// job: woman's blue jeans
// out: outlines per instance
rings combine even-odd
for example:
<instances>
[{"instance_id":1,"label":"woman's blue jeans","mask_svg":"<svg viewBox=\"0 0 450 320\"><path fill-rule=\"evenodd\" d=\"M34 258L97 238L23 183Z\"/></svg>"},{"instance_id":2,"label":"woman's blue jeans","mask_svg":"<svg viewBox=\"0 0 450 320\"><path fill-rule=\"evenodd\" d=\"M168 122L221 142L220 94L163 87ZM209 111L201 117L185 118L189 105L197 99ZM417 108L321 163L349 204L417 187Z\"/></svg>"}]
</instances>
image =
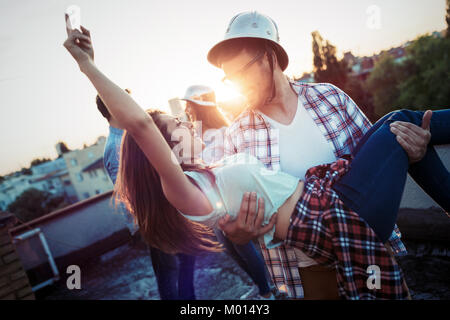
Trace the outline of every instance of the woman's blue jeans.
<instances>
[{"instance_id":1,"label":"woman's blue jeans","mask_svg":"<svg viewBox=\"0 0 450 320\"><path fill-rule=\"evenodd\" d=\"M218 241L224 245L230 255L237 263L250 277L258 287L260 295L264 295L270 292L270 289L267 278L267 274L265 264L261 256L254 246L252 242L242 245L232 243L223 233L219 228L214 230Z\"/></svg>"},{"instance_id":2,"label":"woman's blue jeans","mask_svg":"<svg viewBox=\"0 0 450 320\"><path fill-rule=\"evenodd\" d=\"M195 300L196 298L194 288L194 277L195 261L196 257L191 255L181 254L174 255L166 253L156 248L152 247L150 248L150 254L158 286L158 290L160 295L161 300Z\"/></svg>"},{"instance_id":3,"label":"woman's blue jeans","mask_svg":"<svg viewBox=\"0 0 450 320\"><path fill-rule=\"evenodd\" d=\"M408 155L397 141L395 136L390 130L390 123L397 121L409 122L421 127L424 111L401 110L390 113L378 121L365 135L354 150L350 170L337 182L333 185L333 189L338 193L344 204L361 216L375 232L382 242L386 241L394 229L408 171L415 181L446 211L450 212L450 174L432 146L450 143L450 109L433 111L430 125L431 139L424 157L419 162L409 165Z\"/></svg>"}]
</instances>

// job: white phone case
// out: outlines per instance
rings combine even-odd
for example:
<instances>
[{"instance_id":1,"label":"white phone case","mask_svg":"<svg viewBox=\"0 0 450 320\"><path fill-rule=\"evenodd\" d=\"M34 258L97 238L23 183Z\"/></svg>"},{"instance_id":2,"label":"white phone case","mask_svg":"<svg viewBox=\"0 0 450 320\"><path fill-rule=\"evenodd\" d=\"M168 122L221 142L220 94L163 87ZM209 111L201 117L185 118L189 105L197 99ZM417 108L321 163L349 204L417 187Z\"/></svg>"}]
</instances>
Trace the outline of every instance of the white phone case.
<instances>
[{"instance_id":1,"label":"white phone case","mask_svg":"<svg viewBox=\"0 0 450 320\"><path fill-rule=\"evenodd\" d=\"M80 10L81 12L80 7L79 7L75 5L72 5L67 8L65 12L68 16L68 19L66 20L67 28L72 29L70 30L76 29L80 30L81 21Z\"/></svg>"}]
</instances>

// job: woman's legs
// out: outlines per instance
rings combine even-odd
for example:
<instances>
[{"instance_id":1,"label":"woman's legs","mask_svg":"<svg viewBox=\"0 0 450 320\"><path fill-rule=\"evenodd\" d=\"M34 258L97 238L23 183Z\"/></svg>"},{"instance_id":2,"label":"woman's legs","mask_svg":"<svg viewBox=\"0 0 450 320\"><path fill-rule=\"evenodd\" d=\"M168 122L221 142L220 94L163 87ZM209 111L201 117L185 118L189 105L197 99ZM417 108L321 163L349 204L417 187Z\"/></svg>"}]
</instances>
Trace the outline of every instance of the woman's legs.
<instances>
[{"instance_id":1,"label":"woman's legs","mask_svg":"<svg viewBox=\"0 0 450 320\"><path fill-rule=\"evenodd\" d=\"M266 275L265 263L251 241L247 244L243 245L238 245L231 242L223 233L220 229L216 229L215 232L218 241L224 245L230 255L238 264L250 277L258 287L260 295L265 295L269 293L270 289Z\"/></svg>"},{"instance_id":2,"label":"woman's legs","mask_svg":"<svg viewBox=\"0 0 450 320\"><path fill-rule=\"evenodd\" d=\"M191 255L184 254L176 254L179 260L178 289L178 298L181 300L194 300L196 299L194 287L194 279L195 263L196 257Z\"/></svg>"},{"instance_id":3,"label":"woman's legs","mask_svg":"<svg viewBox=\"0 0 450 320\"><path fill-rule=\"evenodd\" d=\"M254 282L258 287L260 296L267 295L270 291L270 287L266 275L266 270L265 264L261 256L257 251L251 240L250 242L244 245L233 244L236 251L247 266L248 272L247 272Z\"/></svg>"},{"instance_id":4,"label":"woman's legs","mask_svg":"<svg viewBox=\"0 0 450 320\"><path fill-rule=\"evenodd\" d=\"M409 166L408 172L418 185L443 208L450 208L450 199L448 190L450 190L450 175L432 145L437 145L450 143L446 134L446 129L448 125L448 110L443 110L439 111L435 111L432 118L434 123L433 127L435 132L429 145L427 152L422 160ZM374 132L387 120L396 112L391 112L383 117L375 123L357 145L353 152L353 156L355 156L371 135ZM399 110L405 118L404 121L412 120L413 123L418 121L417 115L423 117L424 111Z\"/></svg>"},{"instance_id":5,"label":"woman's legs","mask_svg":"<svg viewBox=\"0 0 450 320\"><path fill-rule=\"evenodd\" d=\"M219 243L220 243L225 247L226 251L226 252L238 265L248 274L250 274L250 271L244 260L242 259L236 251L234 247L234 245L223 233L223 231L217 228L218 229L214 229L214 232Z\"/></svg>"},{"instance_id":6,"label":"woman's legs","mask_svg":"<svg viewBox=\"0 0 450 320\"><path fill-rule=\"evenodd\" d=\"M177 283L178 265L176 256L168 254L158 249L153 247L149 247L151 259L157 282L159 292L161 300L174 300L178 299L177 287Z\"/></svg>"},{"instance_id":7,"label":"woman's legs","mask_svg":"<svg viewBox=\"0 0 450 320\"><path fill-rule=\"evenodd\" d=\"M420 126L422 121L423 112L418 111L402 110L391 113L375 124L373 128L369 131L355 149L350 171L345 174L333 187L347 206L358 213L372 228L384 243L393 230L409 166L407 154L396 140L395 135L390 132L389 124L395 121L407 121ZM431 151L430 147L425 157L414 166L414 177L424 182L423 186L429 194L441 195L436 200L445 210L449 210L450 195L441 182L449 182L449 174L436 154ZM433 111L430 128L431 132L431 139L430 144L441 144L450 143L450 110ZM435 170L439 170L439 174L442 178L438 181L425 176L432 171L436 175Z\"/></svg>"},{"instance_id":8,"label":"woman's legs","mask_svg":"<svg viewBox=\"0 0 450 320\"><path fill-rule=\"evenodd\" d=\"M161 300L196 300L193 281L194 276L195 256L183 254L174 255L166 253L156 248L151 247L150 252L152 263L156 277Z\"/></svg>"}]
</instances>

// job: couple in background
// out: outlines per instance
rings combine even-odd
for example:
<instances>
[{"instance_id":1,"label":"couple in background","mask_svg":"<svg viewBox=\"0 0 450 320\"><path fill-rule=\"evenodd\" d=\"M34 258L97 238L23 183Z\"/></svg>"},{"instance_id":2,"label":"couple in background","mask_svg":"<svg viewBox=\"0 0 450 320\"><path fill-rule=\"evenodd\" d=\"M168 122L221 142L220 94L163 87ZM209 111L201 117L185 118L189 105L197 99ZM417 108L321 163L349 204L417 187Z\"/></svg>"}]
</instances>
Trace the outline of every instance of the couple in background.
<instances>
[{"instance_id":1,"label":"couple in background","mask_svg":"<svg viewBox=\"0 0 450 320\"><path fill-rule=\"evenodd\" d=\"M332 85L291 83L283 73L288 63L287 55L278 42L278 31L273 21L267 17L254 12L237 15L231 22L224 40L214 47L208 55L210 61L223 69L228 79L238 84L246 97L249 108L241 114L225 132L224 147L225 156L232 154L252 154L260 160L259 165L274 170L272 181L256 167L253 176L233 182L244 187L254 179L280 188L258 189L264 202L258 202L258 212L255 219L256 197L245 196L240 208L235 198L229 198L226 206L237 208L232 219L217 208L211 208L211 200L216 194L200 187L208 175L221 181L223 169L252 171L247 162L248 170L222 163L222 167L208 167L192 154L181 155L181 165L170 162L171 150L170 132L174 130L191 130L190 126L166 115L143 112L136 103L109 80L95 67L89 32L82 27L83 33L70 30L65 46L94 85L111 112L127 130L122 150L121 186L122 198L133 210L141 227L158 218L145 211L131 190L139 184L128 176L139 167L125 160L128 156L140 154L142 165L148 165L149 177L158 176L161 185L148 196L166 202L172 206L173 219L193 232L171 238L168 229L176 226L160 220L161 230L145 230L148 242L163 247L168 251L190 251L194 246L198 249L213 250L217 247L204 236L208 230L180 219L180 211L190 218L197 216L204 217L214 213L217 223L235 243L247 243L248 239L271 232L276 223L278 233L272 237L292 246L282 245L270 250L266 240L262 245L268 267L274 281L280 291L286 291L291 298L404 298L407 292L398 266L390 257L383 243L389 237L395 251L399 253L403 249L397 233L393 231L398 199L397 194L402 192L407 169L444 208L447 196L448 172L441 172L439 185L424 174L443 167L429 144L449 143L444 139L449 137L442 127L448 126L448 111L436 112L431 120L431 137L429 125L431 113L398 112L379 122L370 130L370 123L346 94ZM361 281L365 277L354 268L379 257L388 269L380 292L367 292ZM392 168L397 184L391 193L377 191L386 190L374 166L386 164L386 149L397 162ZM336 157L330 166L319 166L330 161L321 161L301 175L304 158L314 157L317 150L326 157L330 157L329 148ZM370 233L366 248L374 247L372 252L361 251L359 256L349 255L349 244L359 236ZM300 264L302 260L322 267L311 272L324 275L314 279ZM304 122L308 129L306 136L296 135L294 139L283 139L292 135L291 129L299 130ZM361 232L353 234L345 233L345 237L333 238L346 229L347 222ZM389 202L389 214L378 214L377 204ZM368 170L367 154L371 157L378 155L383 161L375 163ZM319 287L327 295L318 297L310 285ZM328 274L334 275L335 283L320 282ZM267 199L267 208L280 209L283 215L263 210ZM353 157L350 170L348 160L339 160L347 154ZM228 194L227 185L221 185L223 195ZM316 145L311 146L312 137L318 139ZM191 143L200 143L193 134ZM291 190L281 190L288 185L292 186ZM289 175L289 168L298 172ZM280 199L274 207L273 198ZM336 231L332 236L326 231ZM269 223L262 227L262 221Z\"/></svg>"}]
</instances>

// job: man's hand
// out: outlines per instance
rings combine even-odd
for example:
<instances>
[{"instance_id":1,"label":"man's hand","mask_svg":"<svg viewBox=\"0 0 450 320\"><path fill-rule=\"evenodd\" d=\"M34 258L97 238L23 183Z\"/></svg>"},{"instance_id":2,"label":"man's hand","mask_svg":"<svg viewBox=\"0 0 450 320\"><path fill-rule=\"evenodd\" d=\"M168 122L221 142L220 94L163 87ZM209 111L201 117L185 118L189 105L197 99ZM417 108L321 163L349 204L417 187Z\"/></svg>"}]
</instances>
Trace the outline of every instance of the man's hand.
<instances>
[{"instance_id":1,"label":"man's hand","mask_svg":"<svg viewBox=\"0 0 450 320\"><path fill-rule=\"evenodd\" d=\"M266 233L272 229L276 221L276 213L272 216L269 222L266 226L261 226L264 219L265 206L263 197L258 199L258 209L256 213L256 204L257 196L255 192L245 192L238 215L236 220L230 221L230 216L228 215L218 221L220 229L224 231L226 236L233 242L237 244L246 244L251 240L260 236Z\"/></svg>"},{"instance_id":2,"label":"man's hand","mask_svg":"<svg viewBox=\"0 0 450 320\"><path fill-rule=\"evenodd\" d=\"M431 138L430 127L430 123L432 114L432 110L427 110L424 114L421 127L408 122L396 121L390 124L391 130L396 136L397 140L399 143L407 153L411 164L420 161L424 156L427 150L427 146Z\"/></svg>"}]
</instances>

